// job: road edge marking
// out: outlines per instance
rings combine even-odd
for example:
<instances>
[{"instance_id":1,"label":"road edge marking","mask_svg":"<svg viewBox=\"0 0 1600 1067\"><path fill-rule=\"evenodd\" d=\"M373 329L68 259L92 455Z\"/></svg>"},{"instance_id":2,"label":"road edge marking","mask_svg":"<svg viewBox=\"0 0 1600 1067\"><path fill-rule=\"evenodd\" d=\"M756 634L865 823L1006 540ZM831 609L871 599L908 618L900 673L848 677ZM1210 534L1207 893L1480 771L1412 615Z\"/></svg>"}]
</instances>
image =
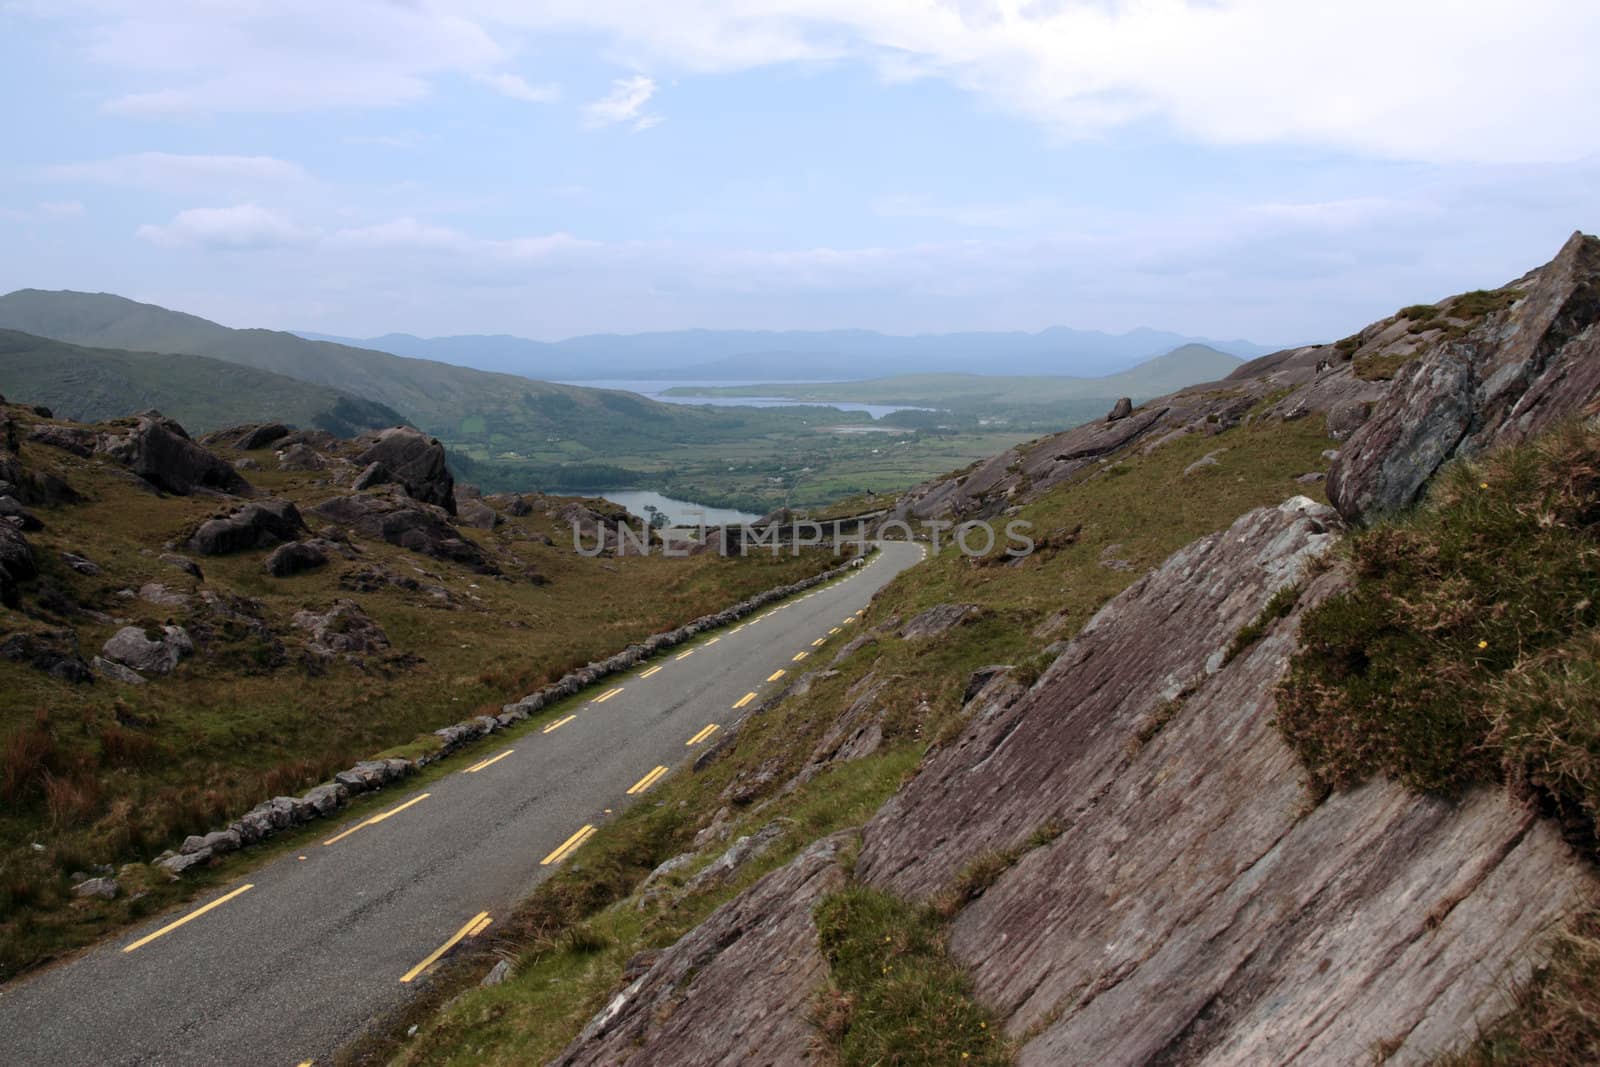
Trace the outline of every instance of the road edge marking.
<instances>
[{"instance_id":1,"label":"road edge marking","mask_svg":"<svg viewBox=\"0 0 1600 1067\"><path fill-rule=\"evenodd\" d=\"M254 883L247 883L211 902L124 947L121 952L129 953L169 933L237 897L254 887Z\"/></svg>"},{"instance_id":2,"label":"road edge marking","mask_svg":"<svg viewBox=\"0 0 1600 1067\"><path fill-rule=\"evenodd\" d=\"M481 928L479 924L487 925L488 911L479 913L471 919L440 947L436 949L403 976L401 977L400 982L407 985L411 982L458 943Z\"/></svg>"}]
</instances>

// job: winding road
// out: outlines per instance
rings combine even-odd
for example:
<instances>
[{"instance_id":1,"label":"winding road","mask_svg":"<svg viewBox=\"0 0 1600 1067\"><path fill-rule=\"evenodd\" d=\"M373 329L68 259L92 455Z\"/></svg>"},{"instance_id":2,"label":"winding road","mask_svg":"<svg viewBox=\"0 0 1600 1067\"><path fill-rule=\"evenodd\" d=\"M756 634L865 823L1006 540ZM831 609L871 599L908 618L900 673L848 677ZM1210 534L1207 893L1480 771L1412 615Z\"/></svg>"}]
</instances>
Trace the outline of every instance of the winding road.
<instances>
[{"instance_id":1,"label":"winding road","mask_svg":"<svg viewBox=\"0 0 1600 1067\"><path fill-rule=\"evenodd\" d=\"M323 1060L370 1020L403 1004L454 945L480 934L569 858L616 812L674 774L764 695L777 690L831 639L845 637L874 592L924 556L918 545L890 542L858 571L603 681L530 721L453 757L450 774L422 785L391 787L375 813L325 823L323 835L254 868L242 862L237 879L191 903L107 940L72 960L0 988L0 1062L8 1066L298 1064Z\"/></svg>"}]
</instances>

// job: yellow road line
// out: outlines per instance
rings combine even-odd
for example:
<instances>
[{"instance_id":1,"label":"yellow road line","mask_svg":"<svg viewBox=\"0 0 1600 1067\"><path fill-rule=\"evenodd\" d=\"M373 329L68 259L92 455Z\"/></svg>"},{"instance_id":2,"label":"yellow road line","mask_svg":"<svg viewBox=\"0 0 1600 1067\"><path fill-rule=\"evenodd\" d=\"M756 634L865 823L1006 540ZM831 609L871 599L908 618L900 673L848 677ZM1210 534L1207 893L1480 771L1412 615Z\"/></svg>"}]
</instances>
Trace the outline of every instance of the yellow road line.
<instances>
[{"instance_id":1,"label":"yellow road line","mask_svg":"<svg viewBox=\"0 0 1600 1067\"><path fill-rule=\"evenodd\" d=\"M852 615L844 618L841 622L842 625L846 625L856 622L855 616Z\"/></svg>"},{"instance_id":2,"label":"yellow road line","mask_svg":"<svg viewBox=\"0 0 1600 1067\"><path fill-rule=\"evenodd\" d=\"M721 640L720 635L709 640L704 644L708 647L717 643Z\"/></svg>"},{"instance_id":3,"label":"yellow road line","mask_svg":"<svg viewBox=\"0 0 1600 1067\"><path fill-rule=\"evenodd\" d=\"M492 923L492 919L488 915L484 915L484 917L471 928L467 936L471 937L475 937L482 933Z\"/></svg>"},{"instance_id":4,"label":"yellow road line","mask_svg":"<svg viewBox=\"0 0 1600 1067\"><path fill-rule=\"evenodd\" d=\"M693 655L696 650L694 649L690 649L674 657L675 661L683 660Z\"/></svg>"},{"instance_id":5,"label":"yellow road line","mask_svg":"<svg viewBox=\"0 0 1600 1067\"><path fill-rule=\"evenodd\" d=\"M694 746L708 738L720 728L717 724L710 724L704 728L686 742L686 747Z\"/></svg>"},{"instance_id":6,"label":"yellow road line","mask_svg":"<svg viewBox=\"0 0 1600 1067\"><path fill-rule=\"evenodd\" d=\"M203 906L125 947L122 952L129 953L169 933L253 888L253 884L246 884Z\"/></svg>"},{"instance_id":7,"label":"yellow road line","mask_svg":"<svg viewBox=\"0 0 1600 1067\"><path fill-rule=\"evenodd\" d=\"M507 749L497 755L482 761L466 769L464 773L476 773L511 755L515 749Z\"/></svg>"},{"instance_id":8,"label":"yellow road line","mask_svg":"<svg viewBox=\"0 0 1600 1067\"><path fill-rule=\"evenodd\" d=\"M783 669L779 669L769 676L766 680L768 682L776 681L785 675L786 671Z\"/></svg>"},{"instance_id":9,"label":"yellow road line","mask_svg":"<svg viewBox=\"0 0 1600 1067\"><path fill-rule=\"evenodd\" d=\"M818 638L812 642L812 646L815 647L823 645L826 641L826 638Z\"/></svg>"},{"instance_id":10,"label":"yellow road line","mask_svg":"<svg viewBox=\"0 0 1600 1067\"><path fill-rule=\"evenodd\" d=\"M570 714L563 718L547 725L542 729L542 733L547 734L557 729L576 718L576 714Z\"/></svg>"},{"instance_id":11,"label":"yellow road line","mask_svg":"<svg viewBox=\"0 0 1600 1067\"><path fill-rule=\"evenodd\" d=\"M595 704L600 704L605 702L623 692L623 687L616 687L608 691L593 699L590 703Z\"/></svg>"},{"instance_id":12,"label":"yellow road line","mask_svg":"<svg viewBox=\"0 0 1600 1067\"><path fill-rule=\"evenodd\" d=\"M803 651L796 654L792 657L792 661L796 662L804 660L810 653Z\"/></svg>"},{"instance_id":13,"label":"yellow road line","mask_svg":"<svg viewBox=\"0 0 1600 1067\"><path fill-rule=\"evenodd\" d=\"M481 912L470 920L442 945L399 979L404 984L412 981L458 943L475 932L488 917L488 912Z\"/></svg>"},{"instance_id":14,"label":"yellow road line","mask_svg":"<svg viewBox=\"0 0 1600 1067\"><path fill-rule=\"evenodd\" d=\"M333 844L354 833L360 829L375 825L431 796L431 793L422 793L416 797L354 825L324 841L325 846Z\"/></svg>"},{"instance_id":15,"label":"yellow road line","mask_svg":"<svg viewBox=\"0 0 1600 1067\"><path fill-rule=\"evenodd\" d=\"M741 698L731 707L738 709L743 707L750 703L758 695L752 691Z\"/></svg>"},{"instance_id":16,"label":"yellow road line","mask_svg":"<svg viewBox=\"0 0 1600 1067\"><path fill-rule=\"evenodd\" d=\"M831 627L828 633L830 636L836 634L840 632L840 627Z\"/></svg>"},{"instance_id":17,"label":"yellow road line","mask_svg":"<svg viewBox=\"0 0 1600 1067\"><path fill-rule=\"evenodd\" d=\"M542 860L541 865L558 864L570 855L597 831L592 824L586 824Z\"/></svg>"},{"instance_id":18,"label":"yellow road line","mask_svg":"<svg viewBox=\"0 0 1600 1067\"><path fill-rule=\"evenodd\" d=\"M652 667L645 671L639 676L641 680L648 678L662 670L662 666L658 665Z\"/></svg>"},{"instance_id":19,"label":"yellow road line","mask_svg":"<svg viewBox=\"0 0 1600 1067\"><path fill-rule=\"evenodd\" d=\"M669 770L666 766L657 766L627 790L627 795L636 795L647 790Z\"/></svg>"}]
</instances>

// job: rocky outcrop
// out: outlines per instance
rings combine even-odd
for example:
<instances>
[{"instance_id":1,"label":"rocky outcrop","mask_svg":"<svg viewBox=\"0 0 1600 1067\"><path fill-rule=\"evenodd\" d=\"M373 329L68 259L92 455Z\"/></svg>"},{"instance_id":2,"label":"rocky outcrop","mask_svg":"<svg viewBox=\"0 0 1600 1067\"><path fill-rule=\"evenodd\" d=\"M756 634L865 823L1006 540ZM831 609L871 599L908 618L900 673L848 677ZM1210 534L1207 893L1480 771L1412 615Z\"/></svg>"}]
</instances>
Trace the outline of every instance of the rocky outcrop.
<instances>
[{"instance_id":1,"label":"rocky outcrop","mask_svg":"<svg viewBox=\"0 0 1600 1067\"><path fill-rule=\"evenodd\" d=\"M562 1067L642 1067L664 1063L688 1067L819 1064L828 1062L811 1019L811 993L825 981L829 969L818 949L813 910L827 894L844 886L846 879L841 862L850 838L840 834L819 841L711 915L705 922L661 954L587 1025L580 1037L553 1063Z\"/></svg>"},{"instance_id":2,"label":"rocky outcrop","mask_svg":"<svg viewBox=\"0 0 1600 1067\"><path fill-rule=\"evenodd\" d=\"M330 464L329 458L304 443L296 443L278 452L277 456L279 469L290 471L314 471L326 469Z\"/></svg>"},{"instance_id":3,"label":"rocky outcrop","mask_svg":"<svg viewBox=\"0 0 1600 1067\"><path fill-rule=\"evenodd\" d=\"M288 500L275 499L248 504L202 523L185 543L189 549L203 555L214 556L271 547L294 539L308 530L297 508Z\"/></svg>"},{"instance_id":4,"label":"rocky outcrop","mask_svg":"<svg viewBox=\"0 0 1600 1067\"><path fill-rule=\"evenodd\" d=\"M93 674L80 653L76 631L69 629L50 630L13 634L0 641L0 658L24 663L61 681L73 683L92 682Z\"/></svg>"},{"instance_id":5,"label":"rocky outcrop","mask_svg":"<svg viewBox=\"0 0 1600 1067\"><path fill-rule=\"evenodd\" d=\"M124 627L105 643L101 653L104 658L137 671L158 674L169 674L183 658L193 653L194 645L186 630L173 624L160 627L159 635L134 626Z\"/></svg>"},{"instance_id":6,"label":"rocky outcrop","mask_svg":"<svg viewBox=\"0 0 1600 1067\"><path fill-rule=\"evenodd\" d=\"M153 411L136 417L123 433L107 434L99 443L98 449L128 467L130 471L151 485L175 495L187 495L201 488L234 494L249 494L251 486L230 464L193 442L178 423Z\"/></svg>"},{"instance_id":7,"label":"rocky outcrop","mask_svg":"<svg viewBox=\"0 0 1600 1067\"><path fill-rule=\"evenodd\" d=\"M306 647L308 652L320 658L330 658L341 655L357 663L365 656L388 651L390 643L382 628L364 612L356 602L346 599L335 600L329 611L322 613L305 610L296 613L292 620L293 627L308 632Z\"/></svg>"},{"instance_id":8,"label":"rocky outcrop","mask_svg":"<svg viewBox=\"0 0 1600 1067\"><path fill-rule=\"evenodd\" d=\"M6 523L0 523L0 604L15 606L18 598L18 586L37 575L37 564L31 546L20 529Z\"/></svg>"},{"instance_id":9,"label":"rocky outcrop","mask_svg":"<svg viewBox=\"0 0 1600 1067\"><path fill-rule=\"evenodd\" d=\"M1292 650L1300 613L1342 585L1342 574L1311 567L1333 542L1338 521L1332 511L1303 499L1243 516L1231 529L1188 546L1104 607L1024 697L976 711L961 737L937 755L868 825L856 874L868 883L927 900L950 883L964 866L992 850L1023 846L1043 827L1058 835L1027 853L953 919L950 951L971 970L977 996L1002 1016L1025 1064L1358 1062L1381 1043L1399 1063L1426 1059L1505 1008L1511 983L1526 972L1551 924L1592 895L1591 877L1550 827L1496 793L1481 792L1458 806L1380 782L1315 803L1304 794L1300 764L1272 726L1274 689ZM1226 646L1279 588L1306 582L1295 611L1231 661Z\"/></svg>"},{"instance_id":10,"label":"rocky outcrop","mask_svg":"<svg viewBox=\"0 0 1600 1067\"><path fill-rule=\"evenodd\" d=\"M101 441L101 435L96 431L82 427L51 424L37 424L28 433L28 440L66 451L81 458L87 458L94 454Z\"/></svg>"},{"instance_id":11,"label":"rocky outcrop","mask_svg":"<svg viewBox=\"0 0 1600 1067\"><path fill-rule=\"evenodd\" d=\"M312 511L321 518L349 527L358 532L433 558L455 562L483 573L497 573L498 569L478 545L461 537L450 524L444 509L406 497L391 486L373 491L337 497L317 505Z\"/></svg>"},{"instance_id":12,"label":"rocky outcrop","mask_svg":"<svg viewBox=\"0 0 1600 1067\"><path fill-rule=\"evenodd\" d=\"M1355 364L1390 353L1404 361L1395 372L1394 385L1344 445L1328 473L1327 492L1345 517L1353 522L1402 508L1415 501L1437 469L1456 456L1474 456L1494 446L1522 442L1570 417L1592 410L1600 387L1600 239L1575 233L1553 261L1492 294L1467 294L1444 303L1440 309L1400 315L1363 330L1349 356Z\"/></svg>"},{"instance_id":13,"label":"rocky outcrop","mask_svg":"<svg viewBox=\"0 0 1600 1067\"><path fill-rule=\"evenodd\" d=\"M940 604L925 610L906 622L899 630L900 637L909 640L923 640L938 636L963 623L978 611L975 605L959 604Z\"/></svg>"},{"instance_id":14,"label":"rocky outcrop","mask_svg":"<svg viewBox=\"0 0 1600 1067\"><path fill-rule=\"evenodd\" d=\"M441 507L451 514L455 512L454 480L448 468L445 450L438 441L410 427L401 426L358 437L358 444L366 446L355 461L360 465L381 464L384 481L392 481L402 486L407 494L415 500Z\"/></svg>"}]
</instances>

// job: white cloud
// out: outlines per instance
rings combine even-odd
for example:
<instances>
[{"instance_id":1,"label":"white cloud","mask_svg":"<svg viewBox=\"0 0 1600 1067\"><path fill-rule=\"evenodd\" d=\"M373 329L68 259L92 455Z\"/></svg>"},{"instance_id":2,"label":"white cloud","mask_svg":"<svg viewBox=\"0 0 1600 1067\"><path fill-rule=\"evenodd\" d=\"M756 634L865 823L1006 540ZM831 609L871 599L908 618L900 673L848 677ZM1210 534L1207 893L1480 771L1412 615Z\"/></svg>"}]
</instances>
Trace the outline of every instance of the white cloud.
<instances>
[{"instance_id":1,"label":"white cloud","mask_svg":"<svg viewBox=\"0 0 1600 1067\"><path fill-rule=\"evenodd\" d=\"M55 182L78 182L147 188L169 193L209 192L250 187L279 187L305 182L309 176L299 164L268 156L216 155L189 155L158 152L144 152L91 161L55 165L43 169L39 176Z\"/></svg>"},{"instance_id":2,"label":"white cloud","mask_svg":"<svg viewBox=\"0 0 1600 1067\"><path fill-rule=\"evenodd\" d=\"M86 209L80 201L74 200L41 201L31 209L0 207L0 219L16 222L51 221L82 217L86 214Z\"/></svg>"},{"instance_id":3,"label":"white cloud","mask_svg":"<svg viewBox=\"0 0 1600 1067\"><path fill-rule=\"evenodd\" d=\"M532 103L545 103L552 102L560 98L560 88L550 84L531 84L521 76L513 73L496 73L483 75L482 80L502 94L516 100Z\"/></svg>"},{"instance_id":4,"label":"white cloud","mask_svg":"<svg viewBox=\"0 0 1600 1067\"><path fill-rule=\"evenodd\" d=\"M139 237L159 246L173 248L192 247L213 250L260 249L308 244L316 238L315 232L298 226L281 216L253 202L222 208L194 208L180 211L168 225L142 225L136 232Z\"/></svg>"},{"instance_id":5,"label":"white cloud","mask_svg":"<svg viewBox=\"0 0 1600 1067\"><path fill-rule=\"evenodd\" d=\"M604 53L635 69L723 72L797 63L850 62L868 65L887 81L938 78L1070 137L1094 137L1132 123L1157 123L1201 142L1309 144L1402 159L1498 162L1572 160L1600 152L1600 126L1573 121L1600 95L1600 67L1589 54L1600 32L1600 5L1569 0L1404 0L1345 0L1337 5L1268 0L879 0L686 0L666 5L656 0L464 0L449 5L381 0L210 0L152 6L141 0L58 0L41 11L88 16L89 56L132 83L105 104L111 112L147 117L385 107L421 99L445 74L478 77L514 99L544 100L549 89L504 72L521 40L556 30L600 36ZM656 83L636 74L585 111L591 124L629 123L643 129L660 119L641 111Z\"/></svg>"},{"instance_id":6,"label":"white cloud","mask_svg":"<svg viewBox=\"0 0 1600 1067\"><path fill-rule=\"evenodd\" d=\"M1283 143L1327 146L1404 159L1496 161L1571 160L1600 151L1600 128L1572 121L1600 94L1600 69L1588 55L1600 31L1600 5L1559 0L1528 0L1515 4L1442 0L1348 0L1333 5L1265 0L1159 0L1030 2L1022 0L769 0L756 9L745 0L703 0L667 5L641 0L554 0L533 6L507 0L475 0L478 14L528 28L577 28L604 31L633 63L698 72L733 71L796 61L851 60L874 65L887 80L935 76L1074 137L1091 137L1130 123L1163 122L1187 138L1216 143Z\"/></svg>"},{"instance_id":7,"label":"white cloud","mask_svg":"<svg viewBox=\"0 0 1600 1067\"><path fill-rule=\"evenodd\" d=\"M600 126L631 123L636 130L648 129L662 122L661 117L646 113L642 110L656 92L656 85L653 79L644 75L636 75L613 81L611 91L605 96L591 102L584 109L586 120L591 126Z\"/></svg>"}]
</instances>

